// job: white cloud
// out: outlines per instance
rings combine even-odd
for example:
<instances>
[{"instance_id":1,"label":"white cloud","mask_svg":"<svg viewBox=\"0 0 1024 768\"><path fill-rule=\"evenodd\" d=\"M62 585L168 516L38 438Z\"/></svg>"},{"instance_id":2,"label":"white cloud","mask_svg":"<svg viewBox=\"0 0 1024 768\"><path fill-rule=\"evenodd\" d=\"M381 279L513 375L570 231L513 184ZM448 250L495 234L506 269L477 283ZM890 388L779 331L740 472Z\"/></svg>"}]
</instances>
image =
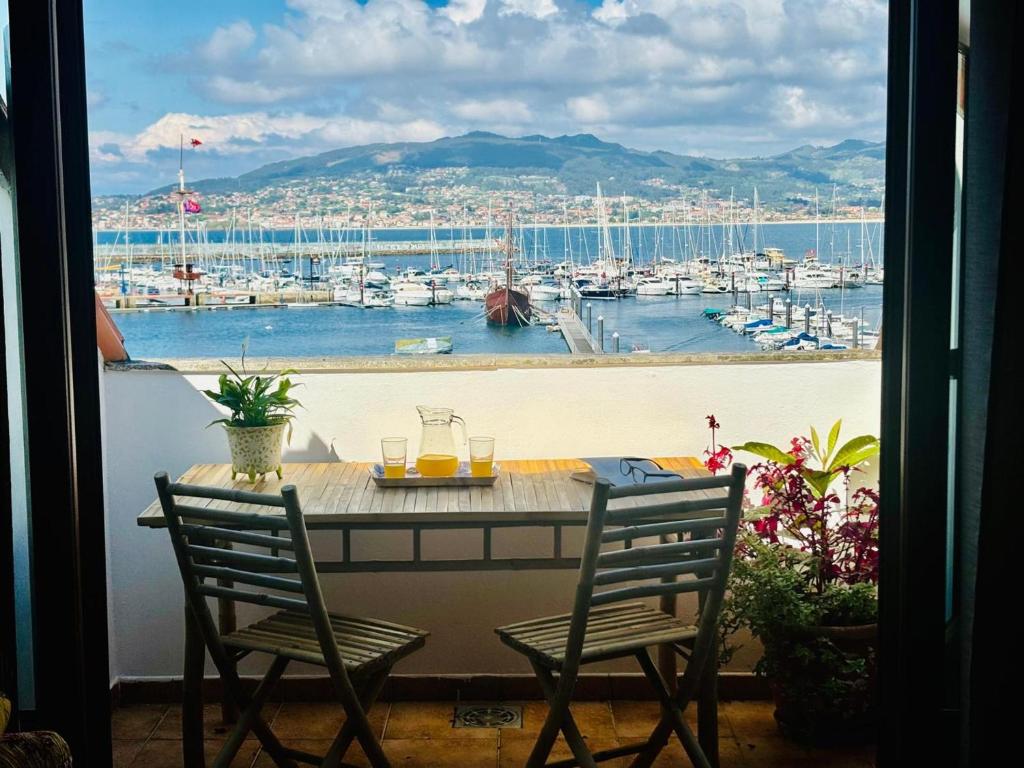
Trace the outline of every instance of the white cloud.
<instances>
[{"instance_id":1,"label":"white cloud","mask_svg":"<svg viewBox=\"0 0 1024 768\"><path fill-rule=\"evenodd\" d=\"M502 8L499 15L510 15L517 14L531 17L537 19L545 19L560 12L553 0L501 0Z\"/></svg>"},{"instance_id":2,"label":"white cloud","mask_svg":"<svg viewBox=\"0 0 1024 768\"><path fill-rule=\"evenodd\" d=\"M200 49L200 55L209 62L227 62L244 53L252 46L256 39L256 32L248 21L240 20L228 25L217 27Z\"/></svg>"},{"instance_id":3,"label":"white cloud","mask_svg":"<svg viewBox=\"0 0 1024 768\"><path fill-rule=\"evenodd\" d=\"M637 148L718 154L771 154L814 140L829 141L852 137L878 139L884 136L887 7L883 0L605 0L597 7L574 0L451 0L442 8L417 0L286 0L287 12L256 30L244 20L216 28L193 53L207 63L201 77L181 67L189 85L227 114L221 117L183 116L208 121L226 136L215 151L256 159L258 143L285 157L353 143L458 134L470 129L553 134L589 131ZM93 150L110 165L151 154L153 146L175 145L181 116L165 115L137 134L92 142L121 152Z\"/></svg>"},{"instance_id":4,"label":"white cloud","mask_svg":"<svg viewBox=\"0 0 1024 768\"><path fill-rule=\"evenodd\" d=\"M448 4L439 11L441 15L445 16L458 24L467 24L479 20L483 15L487 4L487 0L450 0Z\"/></svg>"},{"instance_id":5,"label":"white cloud","mask_svg":"<svg viewBox=\"0 0 1024 768\"><path fill-rule=\"evenodd\" d=\"M262 154L272 149L282 150L291 155L312 153L341 146L377 142L434 140L444 134L442 128L431 121L419 119L403 123L366 120L343 116L318 117L301 113L275 114L259 111L229 115L209 116L170 112L134 135L99 130L91 134L92 159L100 163L123 162L144 162L152 155L165 150L178 150L180 139L199 138L203 143L203 151L226 155Z\"/></svg>"},{"instance_id":6,"label":"white cloud","mask_svg":"<svg viewBox=\"0 0 1024 768\"><path fill-rule=\"evenodd\" d=\"M611 117L611 112L606 102L602 96L581 96L569 98L566 103L570 117L587 125L605 122Z\"/></svg>"},{"instance_id":7,"label":"white cloud","mask_svg":"<svg viewBox=\"0 0 1024 768\"><path fill-rule=\"evenodd\" d=\"M102 90L95 88L87 88L87 107L91 110L99 109L109 102L109 96Z\"/></svg>"},{"instance_id":8,"label":"white cloud","mask_svg":"<svg viewBox=\"0 0 1024 768\"><path fill-rule=\"evenodd\" d=\"M209 97L226 104L272 104L304 94L308 89L300 85L267 85L258 81L244 80L224 75L216 75L202 81L202 88Z\"/></svg>"},{"instance_id":9,"label":"white cloud","mask_svg":"<svg viewBox=\"0 0 1024 768\"><path fill-rule=\"evenodd\" d=\"M469 100L460 102L452 107L453 114L462 119L475 122L494 124L525 123L532 119L533 115L527 104L521 101L512 99L494 99L490 100Z\"/></svg>"}]
</instances>

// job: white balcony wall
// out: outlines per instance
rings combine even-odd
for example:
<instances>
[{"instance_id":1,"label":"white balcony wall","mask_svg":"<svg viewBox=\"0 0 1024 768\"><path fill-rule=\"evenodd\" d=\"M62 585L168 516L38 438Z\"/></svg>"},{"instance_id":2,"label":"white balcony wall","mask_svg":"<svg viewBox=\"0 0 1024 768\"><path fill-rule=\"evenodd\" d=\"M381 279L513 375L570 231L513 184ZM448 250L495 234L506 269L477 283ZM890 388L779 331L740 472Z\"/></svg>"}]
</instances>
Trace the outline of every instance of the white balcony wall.
<instances>
[{"instance_id":1,"label":"white balcony wall","mask_svg":"<svg viewBox=\"0 0 1024 768\"><path fill-rule=\"evenodd\" d=\"M806 362L698 363L636 366L345 372L316 371L298 375L302 404L285 461L377 460L381 435L408 435L412 452L419 442L418 404L453 407L467 422L470 433L495 435L498 459L608 455L701 455L710 440L703 417L713 412L723 426L719 437L730 445L752 439L781 443L815 425L824 429L842 417L845 436L879 432L880 364L877 359L825 360L808 358ZM164 469L175 477L193 463L228 461L226 440L218 427L205 428L219 413L200 391L216 384L214 374L144 370L108 370L103 373L105 417L105 462L110 547L113 672L123 679L175 676L181 673L182 590L165 531L136 527L136 516L154 499L153 473ZM492 627L533 616L569 610L575 576L568 572L330 575L322 578L331 608L417 625L433 631L426 648L401 664L396 673L416 674L527 673L529 668L495 639ZM550 552L550 529L511 531L495 536L494 555L526 556ZM354 556L401 557L411 551L411 538L399 533L380 533L354 538ZM479 533L435 532L424 536L424 556L440 557L479 549ZM317 533L315 544L323 554L340 552L340 537ZM736 669L750 668L749 652L733 661Z\"/></svg>"}]
</instances>

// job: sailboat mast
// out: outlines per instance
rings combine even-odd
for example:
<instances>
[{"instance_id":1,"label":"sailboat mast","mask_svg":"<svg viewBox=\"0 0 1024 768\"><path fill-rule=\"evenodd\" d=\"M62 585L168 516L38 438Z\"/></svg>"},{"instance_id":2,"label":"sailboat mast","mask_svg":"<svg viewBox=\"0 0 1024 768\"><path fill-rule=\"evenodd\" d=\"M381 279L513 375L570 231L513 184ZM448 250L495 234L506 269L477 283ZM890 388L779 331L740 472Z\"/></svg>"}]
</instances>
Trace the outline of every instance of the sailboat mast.
<instances>
[{"instance_id":1,"label":"sailboat mast","mask_svg":"<svg viewBox=\"0 0 1024 768\"><path fill-rule=\"evenodd\" d=\"M185 183L185 178L183 168L183 133L180 137L179 160L179 170L178 174L179 182L179 188L178 192L179 198L178 206L179 212L179 235L182 264L182 268L185 268L186 251L185 242L185 198L186 194Z\"/></svg>"}]
</instances>

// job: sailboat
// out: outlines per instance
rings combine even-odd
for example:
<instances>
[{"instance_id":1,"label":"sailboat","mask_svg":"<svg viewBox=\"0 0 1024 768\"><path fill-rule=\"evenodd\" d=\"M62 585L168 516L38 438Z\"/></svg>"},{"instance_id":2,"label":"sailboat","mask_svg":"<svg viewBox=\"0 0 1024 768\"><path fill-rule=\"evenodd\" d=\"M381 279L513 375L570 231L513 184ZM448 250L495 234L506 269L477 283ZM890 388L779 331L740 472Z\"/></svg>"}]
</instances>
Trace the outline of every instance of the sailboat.
<instances>
[{"instance_id":1,"label":"sailboat","mask_svg":"<svg viewBox=\"0 0 1024 768\"><path fill-rule=\"evenodd\" d=\"M510 210L506 231L505 248L506 261L505 268L505 285L489 292L485 298L485 316L488 324L506 326L516 325L521 326L530 325L531 309L527 294L513 287L513 263L515 250L514 237L514 216Z\"/></svg>"},{"instance_id":2,"label":"sailboat","mask_svg":"<svg viewBox=\"0 0 1024 768\"><path fill-rule=\"evenodd\" d=\"M181 262L174 264L173 277L186 287L187 294L191 296L194 292L193 285L207 273L188 261L186 254L185 218L186 212L198 212L199 208L190 198L192 192L186 189L183 165L183 134L180 138L178 182L178 189L173 193L177 198L177 208L179 216L179 235ZM128 248L127 231L126 226L126 248Z\"/></svg>"}]
</instances>

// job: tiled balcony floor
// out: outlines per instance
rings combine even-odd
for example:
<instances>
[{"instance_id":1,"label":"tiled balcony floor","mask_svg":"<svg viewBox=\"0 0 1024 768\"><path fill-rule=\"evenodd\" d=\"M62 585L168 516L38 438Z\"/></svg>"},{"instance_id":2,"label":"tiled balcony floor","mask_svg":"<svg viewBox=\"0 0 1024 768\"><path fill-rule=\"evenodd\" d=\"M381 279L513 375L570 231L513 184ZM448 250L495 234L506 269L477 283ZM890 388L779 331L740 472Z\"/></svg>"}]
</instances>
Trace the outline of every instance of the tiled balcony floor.
<instances>
[{"instance_id":1,"label":"tiled balcony floor","mask_svg":"<svg viewBox=\"0 0 1024 768\"><path fill-rule=\"evenodd\" d=\"M398 702L376 706L370 719L384 736L384 748L393 765L409 768L517 768L523 766L546 711L543 702L525 702L523 729L452 729L453 704L435 702ZM872 749L820 750L805 748L783 739L775 729L770 702L723 702L720 709L721 768L808 768L814 767L871 768L874 762ZM181 765L180 709L163 705L140 705L119 709L113 717L114 768L176 768ZM573 706L576 722L594 750L640 741L651 731L659 713L654 702L615 701L611 702L582 702ZM324 753L344 720L340 705L288 702L268 705L263 713L284 743L314 753ZM219 709L207 706L207 753L209 762L216 753L227 731L219 722ZM249 768L275 765L266 755L261 755L258 742L249 740L233 764ZM691 765L676 742L664 752L655 766L687 766ZM356 745L347 756L347 762L368 765ZM553 759L571 755L564 743L557 745ZM625 767L629 758L601 764Z\"/></svg>"}]
</instances>

